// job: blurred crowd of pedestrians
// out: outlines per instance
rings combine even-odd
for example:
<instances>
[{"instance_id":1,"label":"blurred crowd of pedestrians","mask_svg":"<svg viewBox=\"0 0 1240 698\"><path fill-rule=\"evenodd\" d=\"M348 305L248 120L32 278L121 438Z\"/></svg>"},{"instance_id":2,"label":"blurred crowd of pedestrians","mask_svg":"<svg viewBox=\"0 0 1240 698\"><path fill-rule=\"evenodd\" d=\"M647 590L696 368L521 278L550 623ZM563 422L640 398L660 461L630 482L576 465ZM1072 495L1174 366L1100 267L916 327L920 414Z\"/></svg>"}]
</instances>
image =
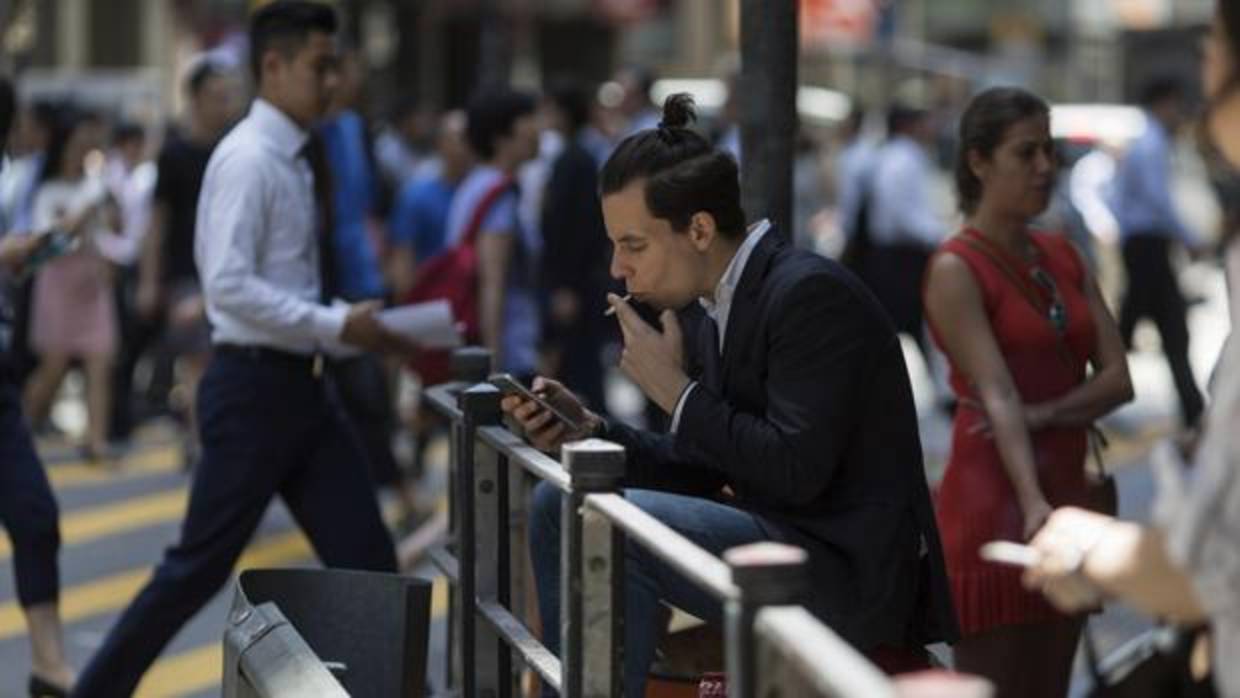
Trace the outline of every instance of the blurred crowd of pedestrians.
<instances>
[{"instance_id":1,"label":"blurred crowd of pedestrians","mask_svg":"<svg viewBox=\"0 0 1240 698\"><path fill-rule=\"evenodd\" d=\"M31 438L64 429L54 410L71 370L84 373L86 426L78 441L82 457L101 466L115 462L143 421L165 415L179 420L187 467L197 469L183 534L82 676L80 696L126 695L175 630L221 586L272 496L283 496L326 564L381 570L397 568L371 490L390 488L421 517L416 492L422 450L438 425L426 414L400 406L402 385L417 382L418 350L376 321L377 310L414 299L429 267L464 244L477 252L476 322L465 339L491 349L495 367L528 384L551 378L604 433L650 444L613 418L608 386L614 356L631 350L635 317L659 327L659 303L620 305L620 327L603 313L637 274L679 279L621 244L633 213L614 209L621 191L690 162L732 176L741 155L735 101L691 131L692 105L674 101L675 124L651 100L655 76L641 66L624 66L604 88L567 76L550 79L540 94L503 87L483 88L460 110L402 103L384 120L366 112L363 57L333 43L335 17L321 5L280 0L254 16L249 71L203 56L182 78L186 112L162 125L131 123L66 98L0 103L14 119L0 181L1 320L0 515L14 540L18 588L35 647L31 694L58 695L75 679L64 660L56 611L56 507ZM1224 435L1234 420L1232 342L1225 351L1211 407L1190 368L1186 297L1177 280L1176 247L1204 255L1210 237L1186 224L1173 199L1171 155L1190 114L1185 84L1157 78L1140 95L1145 127L1100 177L1096 156L1110 157L1106 144L1082 155L1051 136L1051 106L1026 90L999 87L943 109L899 97L881 111L855 107L839 124L803 127L796 165L797 211L790 239L810 252L839 258L865 286L832 262L817 271L866 300L861 327L883 314L941 376L936 405L953 418L952 453L931 511L912 484L905 499L926 559L942 554L960 632L955 666L991 678L1003 696L1064 695L1083 619L1060 612L1087 609L1109 594L1190 624L1217 621L1216 652L1234 651L1239 581L1235 573L1236 461ZM1099 419L1134 396L1124 357L1142 318L1156 324L1179 398L1186 454L1200 441L1201 481L1168 498L1160 530L1125 528L1095 495L1106 479L1086 466ZM1215 158L1236 160L1230 133L1240 21L1224 1L1210 43L1207 80ZM1097 278L1099 249L1109 237L1091 206L1101 200L1118 237L1127 283L1115 320ZM1044 556L1026 575L977 559L978 546L995 539L1031 542ZM649 402L645 427L675 430L696 381L677 396L637 379ZM768 228L722 230L714 255L753 253ZM950 213L938 193L940 152L950 152L960 211ZM1223 253L1234 268L1235 204L1224 198ZM743 509L748 476L713 484ZM1220 694L1240 695L1233 667L1220 666ZM1177 583L1178 605L1142 574ZM702 297L709 316L725 330L728 315ZM410 458L394 446L408 432L417 440ZM924 637L955 639L950 619ZM792 506L758 486L762 506ZM556 561L547 549L534 552L548 576ZM912 400L903 383L889 386L896 402ZM765 540L770 531L760 527L736 535ZM686 190L705 174L686 168ZM720 378L720 400L736 399ZM1012 655L1041 658L1016 667ZM899 642L894 629L874 642Z\"/></svg>"}]
</instances>

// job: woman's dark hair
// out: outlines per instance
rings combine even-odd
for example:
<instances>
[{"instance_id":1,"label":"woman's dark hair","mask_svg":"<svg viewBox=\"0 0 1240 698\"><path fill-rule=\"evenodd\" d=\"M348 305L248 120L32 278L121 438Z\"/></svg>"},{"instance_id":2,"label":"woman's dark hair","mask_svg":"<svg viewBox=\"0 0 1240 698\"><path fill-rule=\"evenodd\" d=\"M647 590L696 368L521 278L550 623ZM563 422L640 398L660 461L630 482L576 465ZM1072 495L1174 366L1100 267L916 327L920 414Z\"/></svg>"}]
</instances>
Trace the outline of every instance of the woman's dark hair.
<instances>
[{"instance_id":1,"label":"woman's dark hair","mask_svg":"<svg viewBox=\"0 0 1240 698\"><path fill-rule=\"evenodd\" d=\"M742 236L746 227L745 215L741 207L739 176L736 160L727 152L714 148L708 140L688 126L696 118L692 96L683 92L669 96L664 102L662 120L657 128L641 131L623 140L604 165L599 179L602 197L618 192L637 179L645 180L645 204L655 217L667 220L675 231L686 231L693 215L699 211L711 214L724 237L734 239Z\"/></svg>"},{"instance_id":2,"label":"woman's dark hair","mask_svg":"<svg viewBox=\"0 0 1240 698\"><path fill-rule=\"evenodd\" d=\"M1207 123L1213 110L1240 88L1240 67L1236 64L1240 63L1240 4L1230 0L1218 0L1216 7L1216 21L1220 23L1221 34L1226 44L1226 49L1231 58L1231 69L1229 74L1224 77L1224 82L1217 94L1210 97L1200 121L1202 128ZM1203 128L1202 135L1206 135Z\"/></svg>"},{"instance_id":3,"label":"woman's dark hair","mask_svg":"<svg viewBox=\"0 0 1240 698\"><path fill-rule=\"evenodd\" d=\"M47 148L39 178L40 184L60 177L63 170L65 150L74 133L83 125L100 122L101 118L99 114L70 104L64 104L59 107L50 127Z\"/></svg>"},{"instance_id":4,"label":"woman's dark hair","mask_svg":"<svg viewBox=\"0 0 1240 698\"><path fill-rule=\"evenodd\" d=\"M960 123L955 178L960 210L966 214L974 213L982 195L982 183L969 167L969 154L973 151L986 158L991 157L1009 128L1013 125L1029 118L1049 115L1050 110L1046 102L1036 95L1021 88L1009 87L1000 87L986 90L974 97L965 110Z\"/></svg>"},{"instance_id":5,"label":"woman's dark hair","mask_svg":"<svg viewBox=\"0 0 1240 698\"><path fill-rule=\"evenodd\" d=\"M1240 60L1240 4L1232 0L1217 0L1215 18L1231 62L1229 73L1223 79L1223 83L1217 93L1210 96L1197 122L1196 133L1199 148L1217 186L1234 185L1240 176L1235 165L1227 161L1220 152L1210 132L1209 125L1215 110L1229 99L1240 87L1240 68L1237 64ZM1225 216L1222 228L1222 242L1225 247L1240 234L1240 221L1233 207L1225 207Z\"/></svg>"},{"instance_id":6,"label":"woman's dark hair","mask_svg":"<svg viewBox=\"0 0 1240 698\"><path fill-rule=\"evenodd\" d=\"M1240 60L1240 4L1227 0L1218 0L1217 5L1218 19L1222 22L1223 33L1228 44L1229 49L1236 60Z\"/></svg>"},{"instance_id":7,"label":"woman's dark hair","mask_svg":"<svg viewBox=\"0 0 1240 698\"><path fill-rule=\"evenodd\" d=\"M250 67L256 84L261 83L261 68L262 58L266 51L273 49L291 57L302 47L313 31L331 35L335 34L338 26L335 13L331 7L325 4L308 0L276 0L260 8L251 19L249 34Z\"/></svg>"},{"instance_id":8,"label":"woman's dark hair","mask_svg":"<svg viewBox=\"0 0 1240 698\"><path fill-rule=\"evenodd\" d=\"M467 108L467 123L466 132L468 143L482 161L491 160L495 155L498 138L512 135L514 125L518 119L535 113L536 103L534 97L523 92L506 89L484 91L471 100Z\"/></svg>"}]
</instances>

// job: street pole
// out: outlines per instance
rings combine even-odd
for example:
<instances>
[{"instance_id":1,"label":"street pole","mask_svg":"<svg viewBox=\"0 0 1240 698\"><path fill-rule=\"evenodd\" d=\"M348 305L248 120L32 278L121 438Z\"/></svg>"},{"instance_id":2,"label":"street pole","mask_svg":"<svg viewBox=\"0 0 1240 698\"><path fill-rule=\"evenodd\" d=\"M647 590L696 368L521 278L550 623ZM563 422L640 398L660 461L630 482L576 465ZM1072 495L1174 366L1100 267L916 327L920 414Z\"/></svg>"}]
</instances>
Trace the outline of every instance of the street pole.
<instances>
[{"instance_id":1,"label":"street pole","mask_svg":"<svg viewBox=\"0 0 1240 698\"><path fill-rule=\"evenodd\" d=\"M798 3L794 0L741 0L741 118L742 158L741 179L743 208L751 221L766 217L775 223L777 231L788 240L792 239L792 184L794 147L798 128L796 108L798 43Z\"/></svg>"},{"instance_id":2,"label":"street pole","mask_svg":"<svg viewBox=\"0 0 1240 698\"><path fill-rule=\"evenodd\" d=\"M480 15L479 60L476 89L483 90L508 86L512 61L512 39L507 22L502 15L499 0L483 0L479 3Z\"/></svg>"}]
</instances>

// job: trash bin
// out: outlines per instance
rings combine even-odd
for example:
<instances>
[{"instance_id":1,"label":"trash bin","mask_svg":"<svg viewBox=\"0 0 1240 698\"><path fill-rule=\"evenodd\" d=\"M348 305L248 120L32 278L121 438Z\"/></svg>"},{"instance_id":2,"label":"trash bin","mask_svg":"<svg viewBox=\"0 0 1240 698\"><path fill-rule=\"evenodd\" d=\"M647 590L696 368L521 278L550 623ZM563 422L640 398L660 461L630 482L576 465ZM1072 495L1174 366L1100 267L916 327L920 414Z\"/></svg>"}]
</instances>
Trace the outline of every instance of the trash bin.
<instances>
[{"instance_id":1,"label":"trash bin","mask_svg":"<svg viewBox=\"0 0 1240 698\"><path fill-rule=\"evenodd\" d=\"M262 569L242 571L237 584L253 606L272 601L350 695L380 698L419 698L425 695L431 588L430 581L396 574L329 569Z\"/></svg>"}]
</instances>

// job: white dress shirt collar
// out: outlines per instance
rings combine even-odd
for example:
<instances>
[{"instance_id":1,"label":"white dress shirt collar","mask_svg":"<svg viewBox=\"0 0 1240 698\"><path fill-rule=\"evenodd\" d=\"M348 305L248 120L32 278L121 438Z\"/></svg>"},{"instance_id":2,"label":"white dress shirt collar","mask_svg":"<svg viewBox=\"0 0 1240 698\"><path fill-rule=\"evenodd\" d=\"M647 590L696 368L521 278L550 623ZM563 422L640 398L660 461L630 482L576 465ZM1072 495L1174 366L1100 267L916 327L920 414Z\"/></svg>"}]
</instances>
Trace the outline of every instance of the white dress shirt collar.
<instances>
[{"instance_id":1,"label":"white dress shirt collar","mask_svg":"<svg viewBox=\"0 0 1240 698\"><path fill-rule=\"evenodd\" d=\"M746 238L734 255L717 285L712 299L703 298L698 300L709 317L716 322L718 333L718 347L721 356L723 351L727 325L733 297L743 275L744 270L753 251L772 226L768 218L749 226ZM685 404L689 396L698 385L698 381L690 381L682 392L672 413L670 432L676 434Z\"/></svg>"},{"instance_id":2,"label":"white dress shirt collar","mask_svg":"<svg viewBox=\"0 0 1240 698\"><path fill-rule=\"evenodd\" d=\"M262 133L276 147L279 152L294 160L299 156L309 136L308 132L300 126L281 110L262 98L255 98L248 114L258 132Z\"/></svg>"},{"instance_id":3,"label":"white dress shirt collar","mask_svg":"<svg viewBox=\"0 0 1240 698\"><path fill-rule=\"evenodd\" d=\"M750 226L745 240L740 246L717 284L712 299L703 298L698 301L718 326L720 352L722 352L727 323L734 295L743 275L744 270L753 251L771 227L770 219L763 219Z\"/></svg>"}]
</instances>

